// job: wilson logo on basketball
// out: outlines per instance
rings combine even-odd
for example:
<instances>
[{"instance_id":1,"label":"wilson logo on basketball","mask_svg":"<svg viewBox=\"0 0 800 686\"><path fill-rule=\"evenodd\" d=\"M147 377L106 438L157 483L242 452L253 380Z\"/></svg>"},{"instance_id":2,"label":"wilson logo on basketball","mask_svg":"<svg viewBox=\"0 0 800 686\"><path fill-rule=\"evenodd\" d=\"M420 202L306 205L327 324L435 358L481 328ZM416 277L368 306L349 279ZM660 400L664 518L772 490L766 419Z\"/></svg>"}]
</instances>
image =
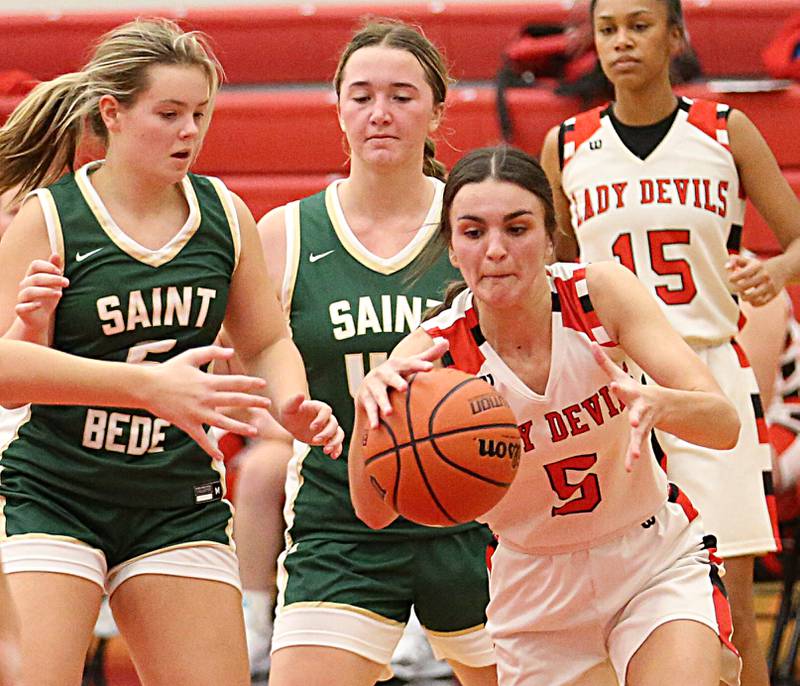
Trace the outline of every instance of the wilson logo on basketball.
<instances>
[{"instance_id":1,"label":"wilson logo on basketball","mask_svg":"<svg viewBox=\"0 0 800 686\"><path fill-rule=\"evenodd\" d=\"M469 402L472 415L476 415L495 408L504 407L508 406L504 398L497 394L494 393L471 398Z\"/></svg>"},{"instance_id":2,"label":"wilson logo on basketball","mask_svg":"<svg viewBox=\"0 0 800 686\"><path fill-rule=\"evenodd\" d=\"M512 441L500 441L478 438L478 443L479 455L482 457L495 457L501 459L509 456L514 470L518 466L521 452L521 447L518 440Z\"/></svg>"}]
</instances>

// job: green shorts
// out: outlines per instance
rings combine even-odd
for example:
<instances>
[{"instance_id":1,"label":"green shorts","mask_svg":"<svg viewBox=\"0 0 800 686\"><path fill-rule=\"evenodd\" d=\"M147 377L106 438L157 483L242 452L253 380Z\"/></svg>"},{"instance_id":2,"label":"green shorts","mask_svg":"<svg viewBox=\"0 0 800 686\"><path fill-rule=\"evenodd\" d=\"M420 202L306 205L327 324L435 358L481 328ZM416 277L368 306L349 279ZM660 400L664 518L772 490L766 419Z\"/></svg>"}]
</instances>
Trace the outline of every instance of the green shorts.
<instances>
[{"instance_id":1,"label":"green shorts","mask_svg":"<svg viewBox=\"0 0 800 686\"><path fill-rule=\"evenodd\" d=\"M299 603L350 607L401 623L407 622L412 604L422 625L433 632L458 632L485 624L485 610L489 600L486 550L493 540L492 533L482 525L450 535L405 540L392 538L349 542L318 537L303 538L282 556L279 574L279 605L286 608Z\"/></svg>"},{"instance_id":2,"label":"green shorts","mask_svg":"<svg viewBox=\"0 0 800 686\"><path fill-rule=\"evenodd\" d=\"M9 474L6 469L3 474L0 502L5 521L0 540L24 536L31 537L40 536L77 541L102 552L109 569L134 558L163 549L194 543L211 543L232 546L232 507L227 501L219 499L190 507L165 509L123 507L83 498L78 500L73 495L33 481L17 473Z\"/></svg>"}]
</instances>

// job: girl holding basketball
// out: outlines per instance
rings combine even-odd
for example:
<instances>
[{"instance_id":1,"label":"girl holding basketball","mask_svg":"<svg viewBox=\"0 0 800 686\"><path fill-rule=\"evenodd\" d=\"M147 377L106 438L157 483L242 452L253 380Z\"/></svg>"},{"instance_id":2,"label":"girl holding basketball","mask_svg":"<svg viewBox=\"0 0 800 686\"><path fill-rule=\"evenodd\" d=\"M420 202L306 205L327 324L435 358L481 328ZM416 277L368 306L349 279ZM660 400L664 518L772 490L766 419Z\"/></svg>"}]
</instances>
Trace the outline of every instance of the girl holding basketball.
<instances>
[{"instance_id":1,"label":"girl holding basketball","mask_svg":"<svg viewBox=\"0 0 800 686\"><path fill-rule=\"evenodd\" d=\"M738 418L706 367L672 328L632 273L613 263L546 265L555 224L553 200L547 179L537 161L520 151L499 146L470 152L453 167L445 187L439 238L467 282L450 289L443 305L395 349L388 361L367 375L357 395L356 437L389 412L388 389L404 390L407 376L445 364L489 379L508 402L519 423L523 451L518 473L504 498L484 518L500 539L492 560L488 627L495 644L500 686L595 686L617 681L597 671L609 659L621 684L654 686L738 684L739 659L730 644L730 617L715 562L713 536L708 536L688 498L669 481L651 454L649 435L654 426L691 442L723 450L737 442ZM370 526L385 527L396 515L364 478L360 439L349 444L355 512ZM645 387L621 370L626 361L641 366L656 382Z\"/></svg>"},{"instance_id":2,"label":"girl holding basketball","mask_svg":"<svg viewBox=\"0 0 800 686\"><path fill-rule=\"evenodd\" d=\"M83 70L40 84L19 104L0 131L0 192L17 185L24 203L0 243L0 329L6 338L28 341L85 357L117 362L164 363L184 351L213 343L223 323L247 371L263 378L278 418L299 439L322 444L333 455L339 451L342 434L326 403L308 399L303 364L289 336L276 298L262 287L268 279L254 222L246 207L218 180L189 173L203 142L222 71L200 34L185 32L169 20L130 21L103 36ZM143 684L249 684L237 562L231 537L232 510L225 498L224 473L195 440L162 417L93 405L88 393L82 405L33 405L10 411L13 423L2 449L0 549L21 622L22 682L37 685L78 685L104 589ZM106 158L67 173L86 126L104 141Z\"/></svg>"},{"instance_id":3,"label":"girl holding basketball","mask_svg":"<svg viewBox=\"0 0 800 686\"><path fill-rule=\"evenodd\" d=\"M652 294L669 321L705 362L739 413L742 429L737 446L726 454L684 442L658 430L656 436L669 477L683 488L703 514L709 530L719 538L719 553L725 557L737 646L742 653L744 686L768 686L768 674L756 633L752 585L754 556L776 549L770 453L765 431L756 428L764 417L753 372L734 340L741 317L734 294L757 306L773 298L787 282L800 277L800 205L760 133L743 113L720 103L676 97L670 83L670 58L685 45L681 0L591 0L590 9L595 44L602 69L614 87L614 102L569 119L548 134L541 158L554 189L558 223L557 257L586 262L616 259L636 274ZM786 253L761 263L738 254L747 195L776 234Z\"/></svg>"},{"instance_id":4,"label":"girl holding basketball","mask_svg":"<svg viewBox=\"0 0 800 686\"><path fill-rule=\"evenodd\" d=\"M340 123L351 153L349 176L315 195L270 212L260 223L264 245L297 345L303 355L312 394L331 403L347 431L352 423L353 397L367 369L385 360L390 350L418 324L424 309L442 300L444 284L458 275L442 255L412 284L408 278L434 234L441 207L443 167L435 159L431 136L442 118L448 78L441 54L420 32L402 22L371 23L358 31L340 58L334 81ZM382 532L371 531L355 515L350 500L346 460L333 461L316 447L298 446L289 467L286 509L288 546L278 561L278 605L272 641L271 686L368 686L389 675L388 665L413 605L438 657L447 658L464 686L493 685L497 681L492 646L484 627L488 588L484 551L491 538L487 529L473 522L450 529L428 528L400 519Z\"/></svg>"}]
</instances>

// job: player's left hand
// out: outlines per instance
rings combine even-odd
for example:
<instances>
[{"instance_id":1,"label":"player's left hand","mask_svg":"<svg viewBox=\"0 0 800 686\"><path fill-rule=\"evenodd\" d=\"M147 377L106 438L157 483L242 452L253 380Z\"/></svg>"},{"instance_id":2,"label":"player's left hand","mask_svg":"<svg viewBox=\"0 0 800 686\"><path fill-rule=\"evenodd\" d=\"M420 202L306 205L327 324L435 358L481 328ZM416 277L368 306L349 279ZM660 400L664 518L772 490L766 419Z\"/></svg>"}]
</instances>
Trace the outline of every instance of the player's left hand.
<instances>
[{"instance_id":1,"label":"player's left hand","mask_svg":"<svg viewBox=\"0 0 800 686\"><path fill-rule=\"evenodd\" d=\"M597 343L592 343L592 352L597 363L606 373L611 381L609 388L619 402L628 409L628 418L631 429L629 445L625 460L625 469L632 472L635 461L639 459L646 443L650 440L650 433L656 423L658 412L658 404L652 388L639 383L612 361Z\"/></svg>"},{"instance_id":2,"label":"player's left hand","mask_svg":"<svg viewBox=\"0 0 800 686\"><path fill-rule=\"evenodd\" d=\"M302 394L298 394L284 403L279 412L279 419L284 428L298 440L311 445L321 445L325 453L335 459L341 454L344 433L332 411L331 407L322 401L306 399Z\"/></svg>"},{"instance_id":3,"label":"player's left hand","mask_svg":"<svg viewBox=\"0 0 800 686\"><path fill-rule=\"evenodd\" d=\"M761 306L772 300L785 287L786 279L776 263L772 259L764 261L754 257L749 257L742 255L733 255L726 263L729 281L737 294L745 301L755 306Z\"/></svg>"}]
</instances>

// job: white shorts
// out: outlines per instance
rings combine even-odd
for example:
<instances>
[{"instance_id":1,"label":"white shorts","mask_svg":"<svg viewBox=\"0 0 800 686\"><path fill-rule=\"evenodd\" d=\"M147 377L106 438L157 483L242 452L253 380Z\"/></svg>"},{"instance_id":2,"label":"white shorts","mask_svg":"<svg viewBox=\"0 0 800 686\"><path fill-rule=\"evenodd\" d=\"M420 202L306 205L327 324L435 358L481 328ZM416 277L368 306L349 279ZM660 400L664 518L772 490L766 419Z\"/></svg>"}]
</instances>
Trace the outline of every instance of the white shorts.
<instances>
[{"instance_id":1,"label":"white shorts","mask_svg":"<svg viewBox=\"0 0 800 686\"><path fill-rule=\"evenodd\" d=\"M318 603L296 603L277 613L273 629L271 653L283 648L305 645L332 647L351 652L374 662L386 665L379 680L391 679L393 674L389 665L396 646L402 636L404 624L353 606ZM481 667L494 664L495 658L490 638L485 628L481 626L469 631L450 633L435 632L424 629L436 658L449 660L473 667Z\"/></svg>"},{"instance_id":2,"label":"white shorts","mask_svg":"<svg viewBox=\"0 0 800 686\"><path fill-rule=\"evenodd\" d=\"M487 627L494 641L500 686L566 686L597 665L609 660L623 686L629 661L650 634L661 625L673 620L693 620L708 626L720 636L723 673L720 679L731 686L739 684L740 661L731 643L730 609L709 548L714 538L706 537L699 517L690 522L691 506L682 495L678 502L667 502L656 515L609 543L589 549L549 556L527 554L500 544L492 559Z\"/></svg>"},{"instance_id":3,"label":"white shorts","mask_svg":"<svg viewBox=\"0 0 800 686\"><path fill-rule=\"evenodd\" d=\"M216 543L195 543L157 550L126 561L108 571L105 556L101 551L80 542L61 537L37 534L13 537L0 542L2 552L3 570L6 574L22 572L49 572L67 574L80 577L96 583L109 597L126 580L138 575L154 574L211 580L229 584L241 591L238 560L232 548Z\"/></svg>"},{"instance_id":4,"label":"white shorts","mask_svg":"<svg viewBox=\"0 0 800 686\"><path fill-rule=\"evenodd\" d=\"M682 489L702 515L707 531L716 535L719 553L723 558L764 553L778 549L779 539L771 469L771 450L763 411L754 374L738 344L728 342L717 346L694 349L699 357L707 364L724 393L736 407L741 423L739 441L734 449L726 451L713 450L695 445L660 431L655 431L656 439L666 458L666 470L670 480Z\"/></svg>"}]
</instances>

